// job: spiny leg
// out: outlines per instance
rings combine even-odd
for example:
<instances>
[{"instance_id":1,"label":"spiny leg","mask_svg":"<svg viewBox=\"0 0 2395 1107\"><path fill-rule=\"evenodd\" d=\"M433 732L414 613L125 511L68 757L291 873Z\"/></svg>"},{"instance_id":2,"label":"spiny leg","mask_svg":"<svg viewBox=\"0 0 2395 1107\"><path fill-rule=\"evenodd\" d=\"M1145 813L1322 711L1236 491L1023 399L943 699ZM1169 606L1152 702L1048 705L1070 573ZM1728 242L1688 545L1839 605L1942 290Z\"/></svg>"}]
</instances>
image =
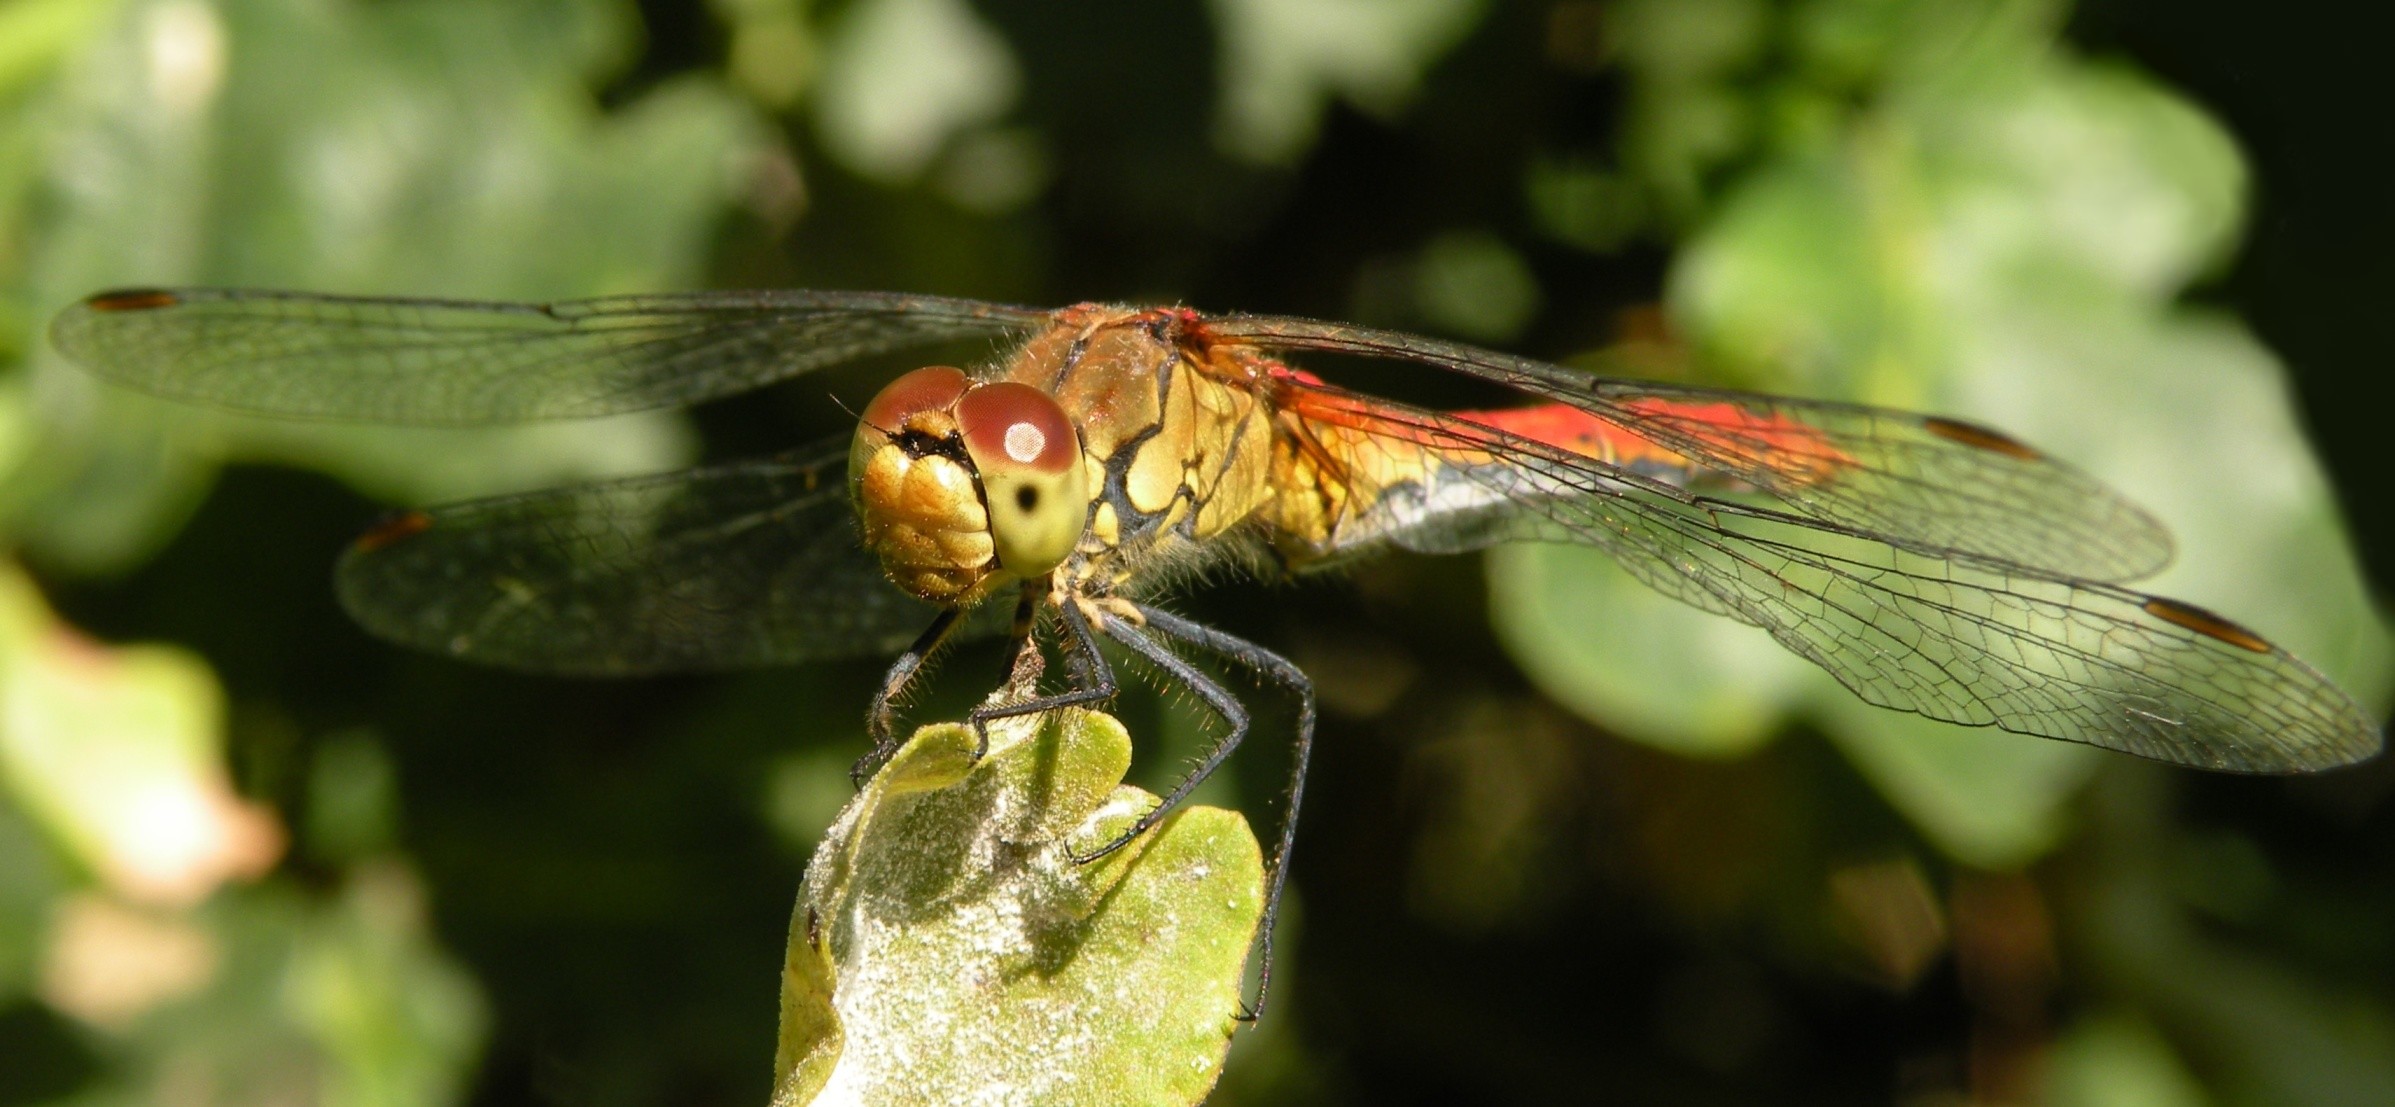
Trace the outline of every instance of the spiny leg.
<instances>
[{"instance_id":1,"label":"spiny leg","mask_svg":"<svg viewBox=\"0 0 2395 1107\"><path fill-rule=\"evenodd\" d=\"M967 715L978 737L976 759L986 754L989 742L986 726L992 721L1112 700L1119 688L1111 666L1100 653L1096 637L1079 605L1069 600L1057 606L1067 633L1061 641L1072 686L1058 693L1003 705L978 707Z\"/></svg>"},{"instance_id":2,"label":"spiny leg","mask_svg":"<svg viewBox=\"0 0 2395 1107\"><path fill-rule=\"evenodd\" d=\"M1193 769L1153 806L1121 832L1093 850L1072 856L1077 863L1088 864L1119 850L1159 823L1226 760L1250 730L1250 716L1244 705L1220 683L1124 619L1109 619L1100 625L1101 633L1133 651L1200 699L1227 724L1227 729Z\"/></svg>"},{"instance_id":3,"label":"spiny leg","mask_svg":"<svg viewBox=\"0 0 2395 1107\"><path fill-rule=\"evenodd\" d=\"M964 609L953 607L942 610L930 625L890 667L868 713L868 733L873 747L853 765L850 774L853 787L860 787L896 750L898 745L892 720L896 701L959 623Z\"/></svg>"},{"instance_id":4,"label":"spiny leg","mask_svg":"<svg viewBox=\"0 0 2395 1107\"><path fill-rule=\"evenodd\" d=\"M1285 885L1304 790L1316 720L1316 694L1311 680L1294 663L1254 643L1156 608L1134 604L1149 631L1215 653L1291 690L1299 698L1291 777L1282 826L1267 868L1267 886L1259 939L1258 995L1239 1017L1250 1022L1261 1016L1269 991L1273 958L1273 930ZM1132 836L1151 825L1215 769L1244 735L1246 718L1243 708L1237 715L1223 711L1233 730L1208 757L1124 838ZM1209 680L1190 684L1203 699L1209 686L1236 707L1236 701ZM1121 846L1120 839L1099 850L1098 856ZM1109 632L1120 640L1121 628L1109 624ZM1173 661L1186 668L1187 663L1174 656Z\"/></svg>"}]
</instances>

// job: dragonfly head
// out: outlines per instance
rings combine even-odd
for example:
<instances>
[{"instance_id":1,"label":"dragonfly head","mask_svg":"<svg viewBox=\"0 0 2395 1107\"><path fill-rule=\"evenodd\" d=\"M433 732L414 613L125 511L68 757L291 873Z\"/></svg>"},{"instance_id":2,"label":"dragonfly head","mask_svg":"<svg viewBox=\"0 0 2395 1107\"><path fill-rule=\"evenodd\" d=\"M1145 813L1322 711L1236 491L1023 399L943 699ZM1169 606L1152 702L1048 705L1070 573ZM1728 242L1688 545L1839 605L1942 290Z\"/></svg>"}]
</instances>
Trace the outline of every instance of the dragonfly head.
<instances>
[{"instance_id":1,"label":"dragonfly head","mask_svg":"<svg viewBox=\"0 0 2395 1107\"><path fill-rule=\"evenodd\" d=\"M1002 579L1035 579L1049 573L1072 553L1086 525L1090 505L1078 433L1055 399L1035 388L1011 381L976 383L957 368L937 366L912 371L887 385L864 410L850 455L850 484L867 544L899 587L932 603L968 602Z\"/></svg>"}]
</instances>

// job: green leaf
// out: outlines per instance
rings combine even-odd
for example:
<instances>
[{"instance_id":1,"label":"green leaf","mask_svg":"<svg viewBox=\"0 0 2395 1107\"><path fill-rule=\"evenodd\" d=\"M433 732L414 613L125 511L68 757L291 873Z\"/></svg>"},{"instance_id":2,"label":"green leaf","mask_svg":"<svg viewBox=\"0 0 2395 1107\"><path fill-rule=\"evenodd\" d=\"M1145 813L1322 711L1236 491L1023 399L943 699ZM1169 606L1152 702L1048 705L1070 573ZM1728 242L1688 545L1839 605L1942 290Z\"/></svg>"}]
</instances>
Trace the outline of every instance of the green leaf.
<instances>
[{"instance_id":1,"label":"green leaf","mask_svg":"<svg viewBox=\"0 0 2395 1107\"><path fill-rule=\"evenodd\" d=\"M1824 678L1816 685L1813 716L1857 770L1947 856L1982 869L2009 870L2024 866L2060 842L2070 828L2066 809L2070 797L2111 754L2089 747L2020 736L1989 728L1968 728L1870 706Z\"/></svg>"},{"instance_id":2,"label":"green leaf","mask_svg":"<svg viewBox=\"0 0 2395 1107\"><path fill-rule=\"evenodd\" d=\"M815 104L816 123L827 150L852 170L885 181L904 181L918 176L959 132L1003 118L1019 94L1022 76L1007 41L963 0L859 0L827 31Z\"/></svg>"},{"instance_id":3,"label":"green leaf","mask_svg":"<svg viewBox=\"0 0 2395 1107\"><path fill-rule=\"evenodd\" d=\"M68 882L38 829L5 793L0 793L0 1009L14 1005L33 984L39 956L50 927L53 904Z\"/></svg>"},{"instance_id":4,"label":"green leaf","mask_svg":"<svg viewBox=\"0 0 2395 1107\"><path fill-rule=\"evenodd\" d=\"M2277 950L2239 944L2173 898L2152 862L2168 829L2153 823L2122 833L2116 822L2109 854L2099 856L2093 896L2077 915L2079 947L2087 963L2102 966L2106 987L2137 1005L2177 1048L2196 1060L2224 1103L2313 1107L2389 1102L2395 1095L2395 1015L2349 970L2333 978ZM2124 798L2108 789L2102 818L2115 818ZM2133 784L2124 790L2134 803L2157 802Z\"/></svg>"},{"instance_id":5,"label":"green leaf","mask_svg":"<svg viewBox=\"0 0 2395 1107\"><path fill-rule=\"evenodd\" d=\"M90 32L89 27L106 14L106 5L88 0L13 0L0 6L0 96L7 96L32 79Z\"/></svg>"},{"instance_id":6,"label":"green leaf","mask_svg":"<svg viewBox=\"0 0 2395 1107\"><path fill-rule=\"evenodd\" d=\"M1521 255L1497 236L1484 232L1451 231L1433 238L1423 248L1415 270L1415 299L1425 321L1440 330L1484 342L1499 342L1515 337L1538 313L1541 295L1535 275Z\"/></svg>"},{"instance_id":7,"label":"green leaf","mask_svg":"<svg viewBox=\"0 0 2395 1107\"><path fill-rule=\"evenodd\" d=\"M181 649L150 644L113 648L86 639L53 617L32 584L11 565L0 563L0 784L65 851L121 895L145 903L184 906L200 901L231 877L254 877L280 856L284 833L271 813L236 796L223 763L224 693L205 662Z\"/></svg>"},{"instance_id":8,"label":"green leaf","mask_svg":"<svg viewBox=\"0 0 2395 1107\"><path fill-rule=\"evenodd\" d=\"M205 493L220 460L262 460L320 468L378 496L421 503L676 465L694 451L686 426L673 415L495 431L408 432L220 417L106 389L47 350L38 331L56 309L100 287L187 283L538 299L691 286L701 280L712 229L739 189L742 163L765 144L761 122L720 84L694 78L666 82L621 108L603 112L594 93L635 24L628 2L321 4L293 0L133 1L57 66L15 138L42 175L23 189L1 188L0 230L21 224L23 272L0 273L0 331L23 319L39 440L1 484L0 520L49 563L93 573L135 564L164 540Z\"/></svg>"},{"instance_id":9,"label":"green leaf","mask_svg":"<svg viewBox=\"0 0 2395 1107\"><path fill-rule=\"evenodd\" d=\"M2210 1102L2200 1083L2151 1024L2131 1013L2117 1013L2086 1019L2068 1031L2054 1047L2048 1069L2045 1101L2057 1107L2205 1107Z\"/></svg>"},{"instance_id":10,"label":"green leaf","mask_svg":"<svg viewBox=\"0 0 2395 1107\"><path fill-rule=\"evenodd\" d=\"M1211 7L1220 30L1221 106L1215 130L1217 147L1259 163L1292 161L1311 144L1322 114L1335 96L1369 113L1388 117L1407 104L1426 71L1481 21L1486 0L1212 0Z\"/></svg>"},{"instance_id":11,"label":"green leaf","mask_svg":"<svg viewBox=\"0 0 2395 1107\"><path fill-rule=\"evenodd\" d=\"M1637 581L1601 551L1557 544L1502 547L1489 553L1490 613L1495 629L1532 682L1555 701L1634 740L1683 755L1713 757L1743 755L1770 740L1811 688L1818 671L1777 644L1762 630L1688 608Z\"/></svg>"},{"instance_id":12,"label":"green leaf","mask_svg":"<svg viewBox=\"0 0 2395 1107\"><path fill-rule=\"evenodd\" d=\"M461 1101L490 1018L473 980L431 940L421 883L402 863L383 858L348 869L330 895L314 896L281 879L229 889L195 911L173 914L142 913L92 892L73 897L57 915L43 998L81 1023L108 1061L76 1103L203 1103L444 1104ZM203 1091L193 1092L193 1072L207 1074Z\"/></svg>"},{"instance_id":13,"label":"green leaf","mask_svg":"<svg viewBox=\"0 0 2395 1107\"><path fill-rule=\"evenodd\" d=\"M315 907L297 933L277 994L282 1013L320 1054L321 1102L336 1104L438 1104L459 1102L468 1087L490 1017L475 981L435 943L429 931L423 883L402 863L386 858L353 867L337 899Z\"/></svg>"},{"instance_id":14,"label":"green leaf","mask_svg":"<svg viewBox=\"0 0 2395 1107\"><path fill-rule=\"evenodd\" d=\"M2050 42L2051 21L2031 2L2008 6L1995 32L1960 34L1952 5L1871 14L1867 5L1815 5L1817 80L1879 80L1885 95L1812 139L1787 148L1719 200L1715 216L1683 250L1669 278L1669 306L1682 334L1725 376L1752 387L1954 414L2000 427L2117 485L2172 525L2181 541L2179 563L2143 587L2188 599L2245 622L2332 673L2368 702L2384 697L2395 640L2372 607L2324 479L2289 406L2280 364L2237 322L2172 306L2184 285L2232 249L2245 195L2245 170L2224 131L2184 100L2136 75L2084 64ZM1992 868L2024 864L2064 836L2064 804L2100 758L2080 749L1993 732L1974 732L1866 707L1822 674L1737 657L1726 643L1761 638L1631 594L1622 575L1561 551L1492 557L1493 613L1526 670L1559 701L1634 738L1686 753L1735 753L1762 741L1801 706L1891 802L1952 856Z\"/></svg>"},{"instance_id":15,"label":"green leaf","mask_svg":"<svg viewBox=\"0 0 2395 1107\"><path fill-rule=\"evenodd\" d=\"M1063 712L992 726L989 756L973 762L973 731L957 724L923 727L849 806L816 851L793 919L784 982L774 1102L1194 1104L1212 1087L1236 1024L1243 967L1261 910L1262 870L1259 848L1241 815L1186 805L1139 839L1097 863L1077 864L1069 853L1101 846L1157 801L1119 782L1130 761L1130 738L1113 718L1093 713Z\"/></svg>"}]
</instances>

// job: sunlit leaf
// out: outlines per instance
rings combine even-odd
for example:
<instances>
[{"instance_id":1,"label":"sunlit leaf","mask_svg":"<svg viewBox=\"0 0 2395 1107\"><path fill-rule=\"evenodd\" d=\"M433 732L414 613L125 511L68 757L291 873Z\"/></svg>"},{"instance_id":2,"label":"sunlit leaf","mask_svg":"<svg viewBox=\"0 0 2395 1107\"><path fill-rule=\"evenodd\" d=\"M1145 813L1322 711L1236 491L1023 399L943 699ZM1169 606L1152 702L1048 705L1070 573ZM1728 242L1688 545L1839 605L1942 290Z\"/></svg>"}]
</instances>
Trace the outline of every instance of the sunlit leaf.
<instances>
[{"instance_id":1,"label":"sunlit leaf","mask_svg":"<svg viewBox=\"0 0 2395 1107\"><path fill-rule=\"evenodd\" d=\"M2162 1035L2146 1022L2128 1013L2086 1019L2066 1033L2054 1048L2048 1068L2046 1101L2057 1107L2205 1107L2211 1100Z\"/></svg>"},{"instance_id":2,"label":"sunlit leaf","mask_svg":"<svg viewBox=\"0 0 2395 1107\"><path fill-rule=\"evenodd\" d=\"M11 1005L33 985L37 963L50 927L52 903L68 884L39 828L5 795L0 795L0 1006Z\"/></svg>"},{"instance_id":3,"label":"sunlit leaf","mask_svg":"<svg viewBox=\"0 0 2395 1107\"><path fill-rule=\"evenodd\" d=\"M1813 683L1816 671L1756 628L1695 612L1633 579L1601 552L1579 547L1540 545L1503 548L1490 553L1491 619L1520 666L1555 701L1632 739L1691 756L1729 756L1751 751L1774 736Z\"/></svg>"},{"instance_id":4,"label":"sunlit leaf","mask_svg":"<svg viewBox=\"0 0 2395 1107\"><path fill-rule=\"evenodd\" d=\"M1617 63L1633 77L1622 129L1622 159L1670 216L1686 220L1703 208L1708 174L1752 139L1754 108L1730 83L1766 49L1770 13L1759 0L1633 0L1608 7L1607 40Z\"/></svg>"},{"instance_id":5,"label":"sunlit leaf","mask_svg":"<svg viewBox=\"0 0 2395 1107\"><path fill-rule=\"evenodd\" d=\"M89 32L91 25L107 14L105 4L84 0L16 0L0 7L0 97L4 97L33 80Z\"/></svg>"},{"instance_id":6,"label":"sunlit leaf","mask_svg":"<svg viewBox=\"0 0 2395 1107\"><path fill-rule=\"evenodd\" d=\"M1438 329L1484 342L1499 342L1517 335L1537 314L1542 296L1530 267L1520 254L1493 234L1452 231L1426 243L1417 263L1415 297L1425 321Z\"/></svg>"},{"instance_id":7,"label":"sunlit leaf","mask_svg":"<svg viewBox=\"0 0 2395 1107\"><path fill-rule=\"evenodd\" d=\"M1720 200L1718 214L1684 249L1670 277L1670 309L1687 338L1738 384L1955 414L2001 427L2124 488L2177 530L2182 556L2152 587L2233 614L2378 700L2395 647L2371 607L2318 466L2295 424L2276 361L2234 322L2173 309L2169 301L2229 248L2242 211L2244 168L2220 128L2182 100L2137 76L2088 66L2042 40L2052 22L2027 5L1975 12L1931 3L1876 22L1857 10L1812 45L1854 77L1876 73L1891 86L1885 102L1778 156ZM1726 667L1692 662L1678 645L1704 633L1700 615L1659 608L1635 623L1593 611L1591 586L1550 574L1543 585L1520 580L1559 554L1496 558L1495 612L1526 668L1567 705L1666 748L1737 749L1771 731L1772 715L1801 701L1880 790L1952 855L1987 866L2020 865L2061 838L2063 804L2095 762L2086 751L1996 733L1970 732L1866 708L1818 675L1803 678L1803 694L1779 693L1786 663L1763 663L1752 686L1727 677L1710 696L1659 669ZM1562 633L1523 634L1544 621Z\"/></svg>"},{"instance_id":8,"label":"sunlit leaf","mask_svg":"<svg viewBox=\"0 0 2395 1107\"><path fill-rule=\"evenodd\" d=\"M196 912L160 917L95 903L84 910L77 941L89 985L122 989L145 980L154 1002L115 1021L91 1024L111 1063L84 1088L79 1103L218 1105L295 1102L353 1105L407 1104L433 1107L461 1100L488 1021L483 1002L471 979L430 941L419 883L395 862L377 861L349 870L329 898L302 895L286 883L237 888Z\"/></svg>"},{"instance_id":9,"label":"sunlit leaf","mask_svg":"<svg viewBox=\"0 0 2395 1107\"><path fill-rule=\"evenodd\" d=\"M0 783L68 851L121 895L138 901L175 906L194 904L231 878L254 877L277 860L284 835L273 815L235 795L223 765L223 694L205 663L183 651L163 646L108 647L84 638L49 615L29 582L11 568L0 568Z\"/></svg>"},{"instance_id":10,"label":"sunlit leaf","mask_svg":"<svg viewBox=\"0 0 2395 1107\"><path fill-rule=\"evenodd\" d=\"M2024 737L1991 729L1968 728L1875 708L1834 687L1815 689L1814 714L1832 741L1873 785L1947 855L1976 867L2001 870L2020 867L2052 848L2071 830L2065 811L2068 799L2109 754L2091 748Z\"/></svg>"},{"instance_id":11,"label":"sunlit leaf","mask_svg":"<svg viewBox=\"0 0 2395 1107\"><path fill-rule=\"evenodd\" d=\"M321 1097L328 1104L439 1104L462 1100L489 1018L473 980L431 941L420 881L397 863L385 859L356 867L336 900L320 909L305 929L284 973L279 997L286 1013L323 1057Z\"/></svg>"},{"instance_id":12,"label":"sunlit leaf","mask_svg":"<svg viewBox=\"0 0 2395 1107\"><path fill-rule=\"evenodd\" d=\"M542 299L695 285L708 231L743 182L737 170L762 133L739 102L708 81L671 81L609 114L592 93L629 38L630 6L618 3L322 5L289 0L136 0L61 65L24 142L44 174L27 194L26 271L0 285L9 312L38 327L56 309L103 286L192 283ZM324 424L272 424L180 410L103 388L47 350L30 349L39 447L6 483L0 519L51 562L86 570L120 567L146 556L196 503L221 459L265 459L323 468L380 497L446 499L591 475L667 467L689 455L689 437L670 415L510 432L403 434Z\"/></svg>"},{"instance_id":13,"label":"sunlit leaf","mask_svg":"<svg viewBox=\"0 0 2395 1107\"><path fill-rule=\"evenodd\" d=\"M992 728L992 750L976 765L971 729L946 724L922 729L851 804L818 849L790 929L775 1103L933 1103L970 1101L1033 1104L1195 1103L1212 1087L1235 1026L1242 970L1261 908L1261 854L1242 817L1218 808L1184 807L1142 838L1097 863L1076 864L1068 851L1096 848L1154 803L1154 796L1118 783L1130 760L1129 737L1112 718L1075 712Z\"/></svg>"},{"instance_id":14,"label":"sunlit leaf","mask_svg":"<svg viewBox=\"0 0 2395 1107\"><path fill-rule=\"evenodd\" d=\"M884 180L909 180L927 167L949 139L966 129L1002 118L1020 91L1021 76L1006 41L963 0L859 0L826 32L821 73L815 96L815 119L828 151L854 170Z\"/></svg>"},{"instance_id":15,"label":"sunlit leaf","mask_svg":"<svg viewBox=\"0 0 2395 1107\"><path fill-rule=\"evenodd\" d=\"M1369 112L1387 115L1405 106L1426 70L1479 23L1485 0L1211 0L1216 22L1221 31L1222 101L1216 127L1216 143L1229 152L1255 161L1287 161L1310 144L1322 112L1336 97Z\"/></svg>"}]
</instances>

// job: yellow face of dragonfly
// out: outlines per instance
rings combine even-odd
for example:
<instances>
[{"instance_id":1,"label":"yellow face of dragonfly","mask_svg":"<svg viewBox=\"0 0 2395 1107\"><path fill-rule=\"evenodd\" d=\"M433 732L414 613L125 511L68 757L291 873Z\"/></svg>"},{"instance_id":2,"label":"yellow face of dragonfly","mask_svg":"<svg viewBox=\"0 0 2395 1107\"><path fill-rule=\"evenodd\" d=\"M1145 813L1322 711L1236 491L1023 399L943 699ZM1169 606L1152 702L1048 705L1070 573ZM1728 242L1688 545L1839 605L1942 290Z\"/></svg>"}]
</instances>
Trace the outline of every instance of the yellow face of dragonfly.
<instances>
[{"instance_id":1,"label":"yellow face of dragonfly","mask_svg":"<svg viewBox=\"0 0 2395 1107\"><path fill-rule=\"evenodd\" d=\"M938 366L915 370L892 382L867 406L852 444L849 480L866 544L898 587L931 603L954 604L975 600L999 582L1043 577L1070 556L1082 535L1090 507L1078 433L1053 397L1016 382L974 383L957 368Z\"/></svg>"}]
</instances>

